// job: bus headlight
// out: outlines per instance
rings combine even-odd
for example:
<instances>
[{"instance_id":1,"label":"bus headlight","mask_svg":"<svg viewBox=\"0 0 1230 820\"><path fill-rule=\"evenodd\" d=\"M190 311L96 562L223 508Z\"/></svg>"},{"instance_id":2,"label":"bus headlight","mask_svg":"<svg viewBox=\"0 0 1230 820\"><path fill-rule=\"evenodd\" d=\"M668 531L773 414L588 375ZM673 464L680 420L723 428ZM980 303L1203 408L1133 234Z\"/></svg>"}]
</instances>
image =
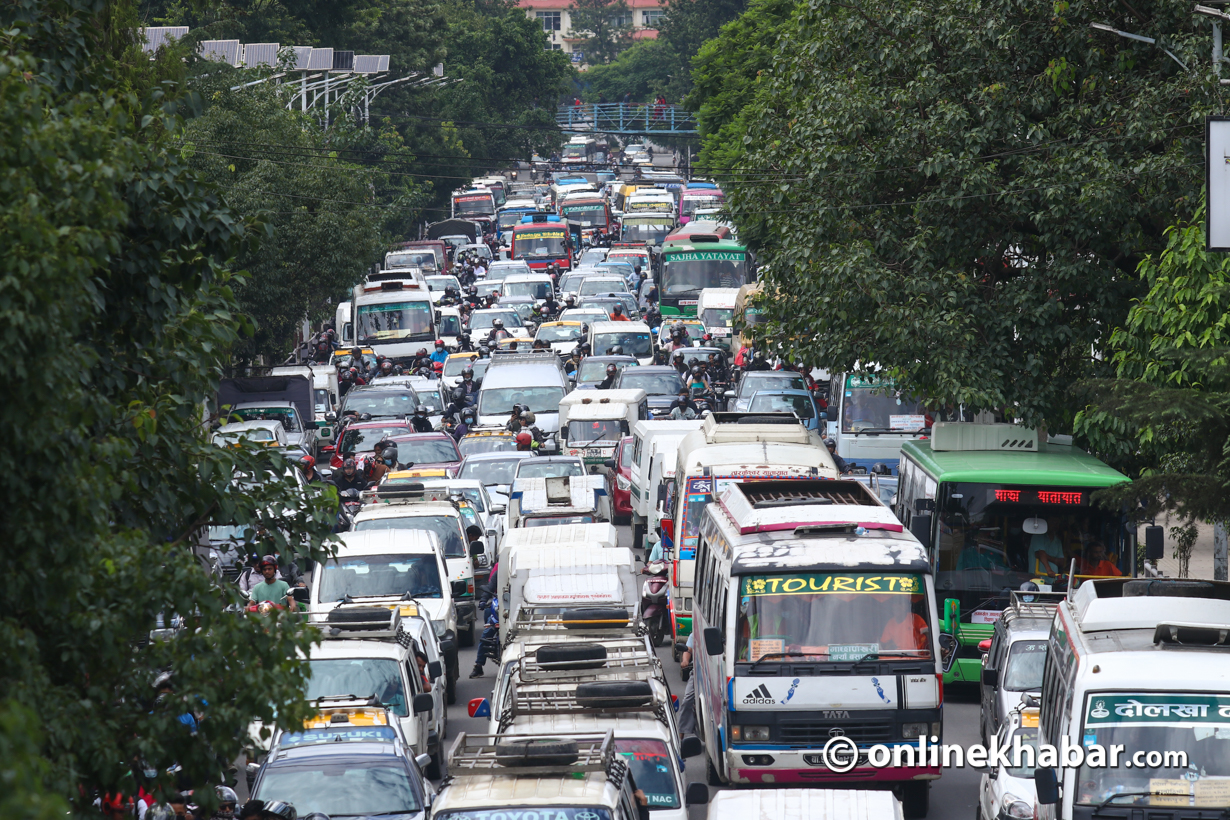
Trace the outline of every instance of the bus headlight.
<instances>
[{"instance_id":1,"label":"bus headlight","mask_svg":"<svg viewBox=\"0 0 1230 820\"><path fill-rule=\"evenodd\" d=\"M735 742L769 741L770 737L770 728L767 726L745 726L735 725L731 727L731 739Z\"/></svg>"},{"instance_id":2,"label":"bus headlight","mask_svg":"<svg viewBox=\"0 0 1230 820\"><path fill-rule=\"evenodd\" d=\"M902 736L906 739L915 739L922 735L926 734L930 725L925 722L915 722L913 723L904 723L902 726Z\"/></svg>"},{"instance_id":3,"label":"bus headlight","mask_svg":"<svg viewBox=\"0 0 1230 820\"><path fill-rule=\"evenodd\" d=\"M1021 820L1031 820L1034 816L1033 809L1031 805L1015 795L1009 794L1005 794L1003 798L1003 814L1011 818L1018 818Z\"/></svg>"}]
</instances>

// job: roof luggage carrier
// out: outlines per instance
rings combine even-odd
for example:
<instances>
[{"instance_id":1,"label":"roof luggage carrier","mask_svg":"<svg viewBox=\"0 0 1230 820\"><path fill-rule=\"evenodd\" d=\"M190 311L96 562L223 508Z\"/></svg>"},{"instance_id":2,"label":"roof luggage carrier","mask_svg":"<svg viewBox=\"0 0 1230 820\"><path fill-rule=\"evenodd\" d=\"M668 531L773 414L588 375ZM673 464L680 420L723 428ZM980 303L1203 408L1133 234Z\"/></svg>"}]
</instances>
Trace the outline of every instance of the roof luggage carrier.
<instances>
[{"instance_id":1,"label":"roof luggage carrier","mask_svg":"<svg viewBox=\"0 0 1230 820\"><path fill-rule=\"evenodd\" d=\"M488 368L497 364L531 364L539 362L558 364L560 358L553 352L530 352L519 350L511 350L494 347L490 349L491 355L491 363ZM527 341L523 339L519 341Z\"/></svg>"},{"instance_id":2,"label":"roof luggage carrier","mask_svg":"<svg viewBox=\"0 0 1230 820\"><path fill-rule=\"evenodd\" d=\"M625 762L615 752L613 731L609 730L604 734L569 734L546 738L535 735L487 735L459 734L448 755L448 782L459 777L541 774L569 775L580 772L603 772L618 788L627 770Z\"/></svg>"},{"instance_id":3,"label":"roof luggage carrier","mask_svg":"<svg viewBox=\"0 0 1230 820\"><path fill-rule=\"evenodd\" d=\"M564 681L614 679L615 675L642 671L661 672L661 663L656 654L646 646L643 638L608 639L600 643L553 642L539 645L532 653L528 652L520 658L516 679L522 683L545 681Z\"/></svg>"},{"instance_id":4,"label":"roof luggage carrier","mask_svg":"<svg viewBox=\"0 0 1230 820\"><path fill-rule=\"evenodd\" d=\"M801 424L799 418L794 413L738 412L729 411L725 412L716 412L709 414L715 424L772 424L795 425Z\"/></svg>"},{"instance_id":5,"label":"roof luggage carrier","mask_svg":"<svg viewBox=\"0 0 1230 820\"><path fill-rule=\"evenodd\" d=\"M671 698L664 688L656 692L652 680L625 680L580 681L561 683L540 683L529 685L513 684L508 705L500 715L500 730L506 730L517 716L535 716L596 713L603 715L638 713L649 713L668 727L670 723L666 710Z\"/></svg>"},{"instance_id":6,"label":"roof luggage carrier","mask_svg":"<svg viewBox=\"0 0 1230 820\"><path fill-rule=\"evenodd\" d=\"M464 496L446 487L435 485L429 487L419 482L406 483L408 484L382 485L361 492L360 498L364 504L405 504L429 502L437 502L450 503L457 507L462 501Z\"/></svg>"},{"instance_id":7,"label":"roof luggage carrier","mask_svg":"<svg viewBox=\"0 0 1230 820\"><path fill-rule=\"evenodd\" d=\"M312 622L321 630L324 639L392 640L407 648L413 643L412 635L402 626L403 617L399 606L390 607L383 599L379 601L346 601L323 615L325 620ZM400 600L412 602L419 608L418 602L407 596Z\"/></svg>"},{"instance_id":8,"label":"roof luggage carrier","mask_svg":"<svg viewBox=\"0 0 1230 820\"><path fill-rule=\"evenodd\" d=\"M1059 603L1067 598L1067 592L1020 591L1016 590L1010 592L1010 602L1001 616L1005 623L1019 619L1038 619L1053 620ZM1023 600L1027 596L1035 599L1030 601Z\"/></svg>"},{"instance_id":9,"label":"roof luggage carrier","mask_svg":"<svg viewBox=\"0 0 1230 820\"><path fill-rule=\"evenodd\" d=\"M605 639L635 637L647 634L644 624L632 616L627 607L619 606L596 606L562 609L556 605L539 607L525 606L520 607L517 619L511 623L508 638L509 643L524 639L524 633L564 633L577 638L591 636Z\"/></svg>"},{"instance_id":10,"label":"roof luggage carrier","mask_svg":"<svg viewBox=\"0 0 1230 820\"><path fill-rule=\"evenodd\" d=\"M866 486L859 481L818 479L799 479L801 480L778 481L771 480L733 484L755 510L775 508L811 505L833 505L882 506L882 502L873 497Z\"/></svg>"}]
</instances>

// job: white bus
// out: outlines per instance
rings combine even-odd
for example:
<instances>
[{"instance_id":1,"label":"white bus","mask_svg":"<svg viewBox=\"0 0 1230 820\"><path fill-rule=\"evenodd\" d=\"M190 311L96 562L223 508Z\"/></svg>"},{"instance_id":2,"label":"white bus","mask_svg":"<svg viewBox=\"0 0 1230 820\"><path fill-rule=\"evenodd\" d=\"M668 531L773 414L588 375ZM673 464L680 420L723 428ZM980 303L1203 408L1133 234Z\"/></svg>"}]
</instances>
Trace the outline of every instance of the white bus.
<instances>
[{"instance_id":1,"label":"white bus","mask_svg":"<svg viewBox=\"0 0 1230 820\"><path fill-rule=\"evenodd\" d=\"M837 441L837 454L853 467L862 467L869 471L876 463L885 463L896 475L902 443L928 435L926 410L922 401L902 394L887 377L844 374L835 374L830 392L829 407L827 413L829 434Z\"/></svg>"},{"instance_id":2,"label":"white bus","mask_svg":"<svg viewBox=\"0 0 1230 820\"><path fill-rule=\"evenodd\" d=\"M1060 605L1051 629L1041 694L1040 748L1035 775L1039 818L1188 818L1225 816L1230 805L1230 656L1227 651L1230 617L1230 584L1224 582L1124 578L1086 581ZM1064 746L1085 753L1079 767L1064 755ZM1044 760L1041 753L1048 745L1059 751L1059 760Z\"/></svg>"},{"instance_id":3,"label":"white bus","mask_svg":"<svg viewBox=\"0 0 1230 820\"><path fill-rule=\"evenodd\" d=\"M697 720L713 783L815 785L849 783L891 785L902 796L907 818L926 815L930 782L940 776L940 767L918 757L919 737L939 738L942 730L942 671L932 570L924 548L865 486L855 481L758 481L731 486L705 510L696 559L693 656L695 667ZM855 767L842 771L839 757L825 757L826 743L839 735L851 742L843 754ZM870 748L881 745L892 754L886 759L868 758Z\"/></svg>"}]
</instances>

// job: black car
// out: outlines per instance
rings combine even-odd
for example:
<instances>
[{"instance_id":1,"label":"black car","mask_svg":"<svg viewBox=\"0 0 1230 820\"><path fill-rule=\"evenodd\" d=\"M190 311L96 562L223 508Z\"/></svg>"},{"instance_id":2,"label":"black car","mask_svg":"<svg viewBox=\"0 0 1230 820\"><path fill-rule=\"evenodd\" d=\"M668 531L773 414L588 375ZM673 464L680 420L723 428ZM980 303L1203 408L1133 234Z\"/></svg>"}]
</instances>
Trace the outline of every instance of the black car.
<instances>
[{"instance_id":1,"label":"black car","mask_svg":"<svg viewBox=\"0 0 1230 820\"><path fill-rule=\"evenodd\" d=\"M671 403L677 398L679 392L684 386L684 381L674 367L654 365L630 368L622 372L616 385L620 389L634 389L639 388L645 390L650 411L654 418L662 418L668 415Z\"/></svg>"}]
</instances>

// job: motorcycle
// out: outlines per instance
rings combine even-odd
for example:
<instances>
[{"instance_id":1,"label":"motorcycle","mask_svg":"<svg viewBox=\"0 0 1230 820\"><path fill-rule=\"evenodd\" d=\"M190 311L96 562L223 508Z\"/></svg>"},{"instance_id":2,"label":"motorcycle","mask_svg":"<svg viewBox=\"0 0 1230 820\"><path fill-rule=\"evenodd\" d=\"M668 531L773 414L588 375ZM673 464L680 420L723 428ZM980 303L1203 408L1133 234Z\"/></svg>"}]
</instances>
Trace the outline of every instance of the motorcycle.
<instances>
[{"instance_id":1,"label":"motorcycle","mask_svg":"<svg viewBox=\"0 0 1230 820\"><path fill-rule=\"evenodd\" d=\"M707 412L713 412L716 407L716 400L711 391L696 387L693 387L691 391L691 397L694 404L696 405L698 418Z\"/></svg>"},{"instance_id":2,"label":"motorcycle","mask_svg":"<svg viewBox=\"0 0 1230 820\"><path fill-rule=\"evenodd\" d=\"M347 489L340 492L341 504L338 515L337 532L345 532L351 529L354 519L361 510L363 505L361 500L360 493L357 489Z\"/></svg>"},{"instance_id":3,"label":"motorcycle","mask_svg":"<svg viewBox=\"0 0 1230 820\"><path fill-rule=\"evenodd\" d=\"M649 576L643 585L640 606L643 620L649 630L649 638L653 647L660 645L664 637L669 637L668 606L669 585L667 576L668 566L665 561L655 561L642 568L641 573Z\"/></svg>"}]
</instances>

